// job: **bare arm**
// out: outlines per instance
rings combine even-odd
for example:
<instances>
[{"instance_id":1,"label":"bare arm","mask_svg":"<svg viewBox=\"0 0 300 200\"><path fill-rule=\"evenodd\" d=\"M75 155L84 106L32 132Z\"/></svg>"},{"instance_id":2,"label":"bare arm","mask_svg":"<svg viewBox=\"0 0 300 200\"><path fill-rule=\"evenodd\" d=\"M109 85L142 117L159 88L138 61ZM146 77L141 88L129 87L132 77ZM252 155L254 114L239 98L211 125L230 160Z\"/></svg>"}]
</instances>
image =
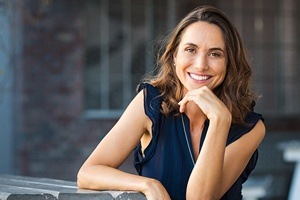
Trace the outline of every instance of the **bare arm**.
<instances>
[{"instance_id":1,"label":"bare arm","mask_svg":"<svg viewBox=\"0 0 300 200\"><path fill-rule=\"evenodd\" d=\"M166 191L159 181L141 176L126 173L117 169L127 158L136 146L143 135L151 126L151 120L145 115L144 111L143 92L140 92L129 105L119 120L99 144L80 169L78 175L77 183L79 188L93 189L98 190L130 190L139 191L145 194L148 199L170 199Z\"/></svg>"},{"instance_id":2,"label":"bare arm","mask_svg":"<svg viewBox=\"0 0 300 200\"><path fill-rule=\"evenodd\" d=\"M201 193L209 198L207 199L220 199L232 185L240 175L245 168L251 157L254 152L261 142L264 136L265 132L263 123L259 121L252 131L246 134L235 142L231 144L225 148L222 144L221 148L216 142L215 138L211 137L209 138L207 137L197 161L193 171L190 177L187 189L187 195L191 195L195 198L196 191L200 191L199 188L201 188ZM218 130L217 134L210 134L219 136L218 135L220 132Z\"/></svg>"},{"instance_id":3,"label":"bare arm","mask_svg":"<svg viewBox=\"0 0 300 200\"><path fill-rule=\"evenodd\" d=\"M181 111L184 111L187 102L192 101L198 105L210 121L210 123L203 146L189 180L187 188L187 199L193 198L200 199L220 199L231 186L243 171L252 155L264 137L265 131L263 123L260 120L255 127L248 133L227 147L226 146L226 142L231 122L231 115L224 104L207 88L204 87L198 91L191 91L185 96L180 104Z\"/></svg>"}]
</instances>

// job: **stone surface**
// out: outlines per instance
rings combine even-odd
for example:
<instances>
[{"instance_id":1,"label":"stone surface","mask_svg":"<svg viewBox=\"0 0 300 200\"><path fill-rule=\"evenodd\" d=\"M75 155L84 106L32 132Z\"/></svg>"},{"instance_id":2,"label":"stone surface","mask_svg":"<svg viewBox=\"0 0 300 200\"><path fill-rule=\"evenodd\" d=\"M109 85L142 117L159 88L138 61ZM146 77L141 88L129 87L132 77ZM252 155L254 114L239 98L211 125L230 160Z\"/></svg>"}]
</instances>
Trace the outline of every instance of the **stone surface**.
<instances>
[{"instance_id":1,"label":"stone surface","mask_svg":"<svg viewBox=\"0 0 300 200\"><path fill-rule=\"evenodd\" d=\"M48 200L82 200L80 199L89 200L112 200L116 199L121 200L147 200L143 194L137 192L119 191L102 191L86 190L78 189L75 182L60 180L44 178L25 177L21 176L4 175L0 175L0 200L37 200L47 199Z\"/></svg>"}]
</instances>

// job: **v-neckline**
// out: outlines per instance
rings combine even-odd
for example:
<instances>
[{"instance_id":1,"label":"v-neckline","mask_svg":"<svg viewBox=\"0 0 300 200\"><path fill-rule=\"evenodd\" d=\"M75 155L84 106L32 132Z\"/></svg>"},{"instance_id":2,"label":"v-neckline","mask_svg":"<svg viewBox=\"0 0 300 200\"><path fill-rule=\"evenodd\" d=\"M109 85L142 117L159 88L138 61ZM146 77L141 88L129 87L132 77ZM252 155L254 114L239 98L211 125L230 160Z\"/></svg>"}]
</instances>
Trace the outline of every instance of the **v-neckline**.
<instances>
[{"instance_id":1,"label":"v-neckline","mask_svg":"<svg viewBox=\"0 0 300 200\"><path fill-rule=\"evenodd\" d=\"M188 117L185 113L182 113L181 118L183 129L187 145L191 159L193 163L194 165L195 163L195 156L193 152L192 145L190 129L190 121ZM209 120L205 120L203 127L203 128L199 143L199 153L201 149L205 138L209 123Z\"/></svg>"}]
</instances>

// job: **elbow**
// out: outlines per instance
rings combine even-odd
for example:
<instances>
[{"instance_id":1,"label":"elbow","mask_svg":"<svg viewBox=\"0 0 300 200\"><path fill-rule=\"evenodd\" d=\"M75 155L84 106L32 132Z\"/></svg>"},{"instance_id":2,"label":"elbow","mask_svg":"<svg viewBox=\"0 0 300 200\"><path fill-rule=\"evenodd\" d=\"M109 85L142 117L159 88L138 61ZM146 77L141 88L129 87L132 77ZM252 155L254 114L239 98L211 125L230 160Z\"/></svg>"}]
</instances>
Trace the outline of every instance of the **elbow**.
<instances>
[{"instance_id":1,"label":"elbow","mask_svg":"<svg viewBox=\"0 0 300 200\"><path fill-rule=\"evenodd\" d=\"M77 185L78 189L84 189L83 185L77 177Z\"/></svg>"},{"instance_id":2,"label":"elbow","mask_svg":"<svg viewBox=\"0 0 300 200\"><path fill-rule=\"evenodd\" d=\"M84 184L79 180L81 179L77 178L77 185L78 189L85 189Z\"/></svg>"},{"instance_id":3,"label":"elbow","mask_svg":"<svg viewBox=\"0 0 300 200\"><path fill-rule=\"evenodd\" d=\"M199 200L197 199L206 200L218 200L221 198L214 197L216 196L208 195L203 195L199 196L193 195L187 195L186 198L186 200Z\"/></svg>"},{"instance_id":4,"label":"elbow","mask_svg":"<svg viewBox=\"0 0 300 200\"><path fill-rule=\"evenodd\" d=\"M186 200L194 200L198 199L205 200L218 200L222 198L223 194L222 195L221 185L219 184L211 184L206 182L203 184L199 184L199 182L196 183L198 184L188 184L186 190Z\"/></svg>"},{"instance_id":5,"label":"elbow","mask_svg":"<svg viewBox=\"0 0 300 200\"><path fill-rule=\"evenodd\" d=\"M84 187L83 182L82 184L81 178L82 174L81 176L81 171L79 171L77 175L77 186L79 189L83 189Z\"/></svg>"},{"instance_id":6,"label":"elbow","mask_svg":"<svg viewBox=\"0 0 300 200\"><path fill-rule=\"evenodd\" d=\"M78 189L88 189L87 183L86 182L86 178L84 178L85 176L84 177L84 173L82 169L82 167L77 174L77 185Z\"/></svg>"},{"instance_id":7,"label":"elbow","mask_svg":"<svg viewBox=\"0 0 300 200\"><path fill-rule=\"evenodd\" d=\"M218 200L222 197L221 196L212 191L213 192L198 191L200 190L196 191L193 191L195 192L187 190L186 195L186 200L199 200L197 199L206 200Z\"/></svg>"}]
</instances>

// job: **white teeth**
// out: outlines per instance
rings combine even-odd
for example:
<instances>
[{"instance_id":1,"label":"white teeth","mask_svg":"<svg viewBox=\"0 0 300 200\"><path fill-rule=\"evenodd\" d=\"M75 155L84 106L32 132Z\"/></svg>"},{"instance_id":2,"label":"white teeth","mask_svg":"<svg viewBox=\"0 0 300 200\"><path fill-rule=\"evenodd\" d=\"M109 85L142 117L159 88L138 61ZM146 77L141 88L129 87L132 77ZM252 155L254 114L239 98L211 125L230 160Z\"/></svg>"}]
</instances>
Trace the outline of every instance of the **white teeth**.
<instances>
[{"instance_id":1,"label":"white teeth","mask_svg":"<svg viewBox=\"0 0 300 200\"><path fill-rule=\"evenodd\" d=\"M193 74L191 72L190 76L194 79L200 81L206 80L210 77L208 76L204 76Z\"/></svg>"}]
</instances>

